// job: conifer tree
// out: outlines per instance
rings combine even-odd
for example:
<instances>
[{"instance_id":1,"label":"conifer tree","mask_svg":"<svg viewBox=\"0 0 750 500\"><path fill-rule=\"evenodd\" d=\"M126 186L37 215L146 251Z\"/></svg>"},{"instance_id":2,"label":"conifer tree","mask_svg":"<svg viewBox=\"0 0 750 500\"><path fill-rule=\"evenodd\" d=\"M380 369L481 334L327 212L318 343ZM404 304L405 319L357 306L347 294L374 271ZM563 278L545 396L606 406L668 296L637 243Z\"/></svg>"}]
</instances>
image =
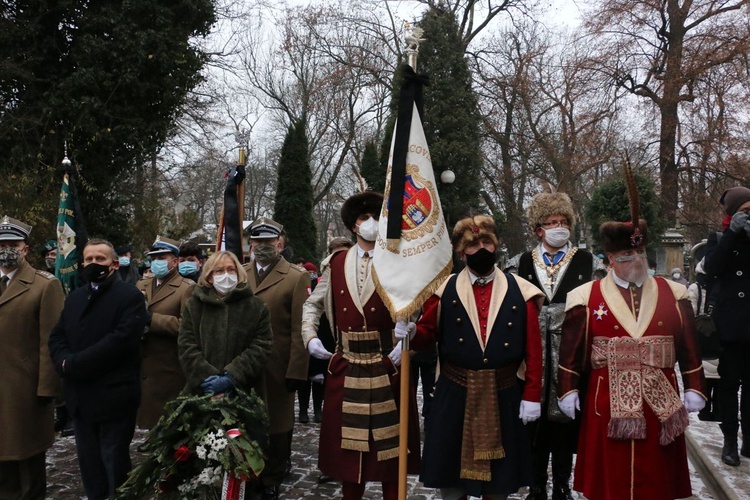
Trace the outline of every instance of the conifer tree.
<instances>
[{"instance_id":1,"label":"conifer tree","mask_svg":"<svg viewBox=\"0 0 750 500\"><path fill-rule=\"evenodd\" d=\"M365 144L361 161L361 174L367 183L369 189L375 191L382 193L385 188L385 184L386 166L382 164L378 156L378 150L377 146L373 140L368 140Z\"/></svg>"},{"instance_id":2,"label":"conifer tree","mask_svg":"<svg viewBox=\"0 0 750 500\"><path fill-rule=\"evenodd\" d=\"M306 121L304 117L289 127L281 152L278 168L278 177L273 219L282 224L294 248L295 256L308 260L313 260L317 254L317 235L313 213L313 204L312 174L308 154L308 141L305 129Z\"/></svg>"}]
</instances>

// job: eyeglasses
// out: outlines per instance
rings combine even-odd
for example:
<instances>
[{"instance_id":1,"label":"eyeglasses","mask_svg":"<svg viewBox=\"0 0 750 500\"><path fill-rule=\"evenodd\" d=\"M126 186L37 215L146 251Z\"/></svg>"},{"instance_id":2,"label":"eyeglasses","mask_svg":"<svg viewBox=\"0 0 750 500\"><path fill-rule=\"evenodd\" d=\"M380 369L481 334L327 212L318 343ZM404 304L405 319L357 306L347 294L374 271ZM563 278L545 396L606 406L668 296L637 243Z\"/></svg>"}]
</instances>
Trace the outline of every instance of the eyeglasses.
<instances>
[{"instance_id":1,"label":"eyeglasses","mask_svg":"<svg viewBox=\"0 0 750 500\"><path fill-rule=\"evenodd\" d=\"M560 227L566 228L570 228L570 225L568 221L550 221L552 222L547 222L541 223L541 227L545 229L555 228Z\"/></svg>"},{"instance_id":2,"label":"eyeglasses","mask_svg":"<svg viewBox=\"0 0 750 500\"><path fill-rule=\"evenodd\" d=\"M623 263L630 262L637 259L641 259L646 257L646 253L636 253L638 254L634 254L617 257L613 258L614 261L619 263Z\"/></svg>"}]
</instances>

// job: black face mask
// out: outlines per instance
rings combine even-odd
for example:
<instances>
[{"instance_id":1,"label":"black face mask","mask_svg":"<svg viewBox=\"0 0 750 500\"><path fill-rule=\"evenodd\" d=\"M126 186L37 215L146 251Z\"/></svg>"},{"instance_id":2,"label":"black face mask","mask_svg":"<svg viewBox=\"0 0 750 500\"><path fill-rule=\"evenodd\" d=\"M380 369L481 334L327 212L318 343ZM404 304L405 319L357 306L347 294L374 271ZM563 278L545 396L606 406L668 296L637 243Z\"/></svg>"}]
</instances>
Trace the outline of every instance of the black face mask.
<instances>
[{"instance_id":1,"label":"black face mask","mask_svg":"<svg viewBox=\"0 0 750 500\"><path fill-rule=\"evenodd\" d=\"M83 268L83 279L90 283L99 283L106 279L109 276L110 270L109 266L95 263L90 263Z\"/></svg>"},{"instance_id":2,"label":"black face mask","mask_svg":"<svg viewBox=\"0 0 750 500\"><path fill-rule=\"evenodd\" d=\"M485 275L491 271L495 263L495 253L481 247L478 251L470 255L466 253L466 263L469 268L480 275Z\"/></svg>"}]
</instances>

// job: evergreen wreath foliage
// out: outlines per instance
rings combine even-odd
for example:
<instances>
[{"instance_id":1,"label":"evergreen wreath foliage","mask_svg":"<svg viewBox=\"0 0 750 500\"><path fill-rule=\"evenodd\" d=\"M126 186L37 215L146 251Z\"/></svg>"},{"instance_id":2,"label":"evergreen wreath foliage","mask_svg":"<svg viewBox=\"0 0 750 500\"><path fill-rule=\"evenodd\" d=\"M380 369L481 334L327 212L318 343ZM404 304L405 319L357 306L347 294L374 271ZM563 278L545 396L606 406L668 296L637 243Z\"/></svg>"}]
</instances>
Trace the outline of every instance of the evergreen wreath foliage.
<instances>
[{"instance_id":1,"label":"evergreen wreath foliage","mask_svg":"<svg viewBox=\"0 0 750 500\"><path fill-rule=\"evenodd\" d=\"M265 465L264 449L267 443L268 429L268 418L264 403L253 391L249 394L237 390L233 395L207 396L183 395L165 405L165 412L154 428L150 430L146 441L140 449L148 454L147 458L131 472L127 480L118 490L116 499L162 498L173 499L220 498L222 484L226 474L250 482L254 481L261 473Z\"/></svg>"}]
</instances>

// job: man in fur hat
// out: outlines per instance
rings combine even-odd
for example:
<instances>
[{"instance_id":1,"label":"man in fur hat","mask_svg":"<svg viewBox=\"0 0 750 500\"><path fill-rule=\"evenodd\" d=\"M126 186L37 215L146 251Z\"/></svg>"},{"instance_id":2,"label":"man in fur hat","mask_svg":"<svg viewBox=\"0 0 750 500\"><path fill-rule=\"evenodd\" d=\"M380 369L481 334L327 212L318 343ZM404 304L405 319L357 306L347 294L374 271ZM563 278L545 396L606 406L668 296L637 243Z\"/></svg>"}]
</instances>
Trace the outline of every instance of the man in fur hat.
<instances>
[{"instance_id":1,"label":"man in fur hat","mask_svg":"<svg viewBox=\"0 0 750 500\"><path fill-rule=\"evenodd\" d=\"M528 426L532 442L532 484L526 500L547 500L548 461L552 458L552 500L572 500L569 483L578 433L578 424L560 411L557 402L557 375L561 332L566 298L569 291L591 280L594 270L603 268L601 261L588 252L573 245L570 241L576 218L572 203L567 194L560 192L539 194L533 198L527 210L527 219L539 243L534 249L521 255L518 266L518 274L545 292L544 303L539 318L543 355L542 400L542 417Z\"/></svg>"},{"instance_id":2,"label":"man in fur hat","mask_svg":"<svg viewBox=\"0 0 750 500\"><path fill-rule=\"evenodd\" d=\"M430 416L425 425L425 441L421 479L426 486L440 488L443 499L458 500L470 495L498 500L531 483L531 447L523 425L538 419L541 413L541 346L538 317L544 294L525 279L504 273L496 267L498 241L493 218L484 214L459 220L452 233L453 248L467 265L462 271L449 277L425 304L416 329L399 321L397 332L405 330L414 335L411 347L420 351L438 347L440 374L436 384ZM517 375L525 363L525 385L519 383Z\"/></svg>"},{"instance_id":3,"label":"man in fur hat","mask_svg":"<svg viewBox=\"0 0 750 500\"><path fill-rule=\"evenodd\" d=\"M740 455L750 458L750 362L750 309L747 304L750 297L750 214L750 190L742 185L725 190L719 201L724 208L723 233L711 233L708 238L704 267L707 274L715 277L715 284L718 288L717 300L712 314L722 348L719 360L719 396L724 442L721 459L725 464L736 467L740 465ZM738 451L738 431L741 426L743 438L742 448ZM741 401L738 409L738 395L741 391ZM741 412L741 420L737 419Z\"/></svg>"},{"instance_id":4,"label":"man in fur hat","mask_svg":"<svg viewBox=\"0 0 750 500\"><path fill-rule=\"evenodd\" d=\"M326 381L319 451L319 468L324 475L343 482L343 499L362 499L366 481L381 481L385 500L395 500L398 496L399 395L401 346L395 339L394 324L387 308L376 291L372 275L372 256L378 232L378 220L384 197L376 192L363 192L350 197L341 208L342 221L356 236L357 244L346 251L340 251L332 255L314 293L304 305L302 335L310 355L319 359L330 359ZM410 401L408 473L418 473L420 452L416 400L412 391ZM326 349L317 335L320 318L324 313L335 323L332 329L337 339L337 350L334 355Z\"/></svg>"},{"instance_id":5,"label":"man in fur hat","mask_svg":"<svg viewBox=\"0 0 750 500\"><path fill-rule=\"evenodd\" d=\"M558 377L559 406L570 418L575 418L582 398L584 402L573 489L583 493L589 500L646 498L653 499L672 499L692 496L683 430L688 426L688 412L699 411L705 405L704 389L705 383L695 332L692 308L684 285L649 275L645 250L647 240L647 224L631 209L631 222L604 222L600 228L602 244L612 270L604 279L587 283L569 292L563 326ZM685 395L681 401L674 368L675 362L679 362ZM579 391L587 385L587 394L579 400Z\"/></svg>"}]
</instances>

